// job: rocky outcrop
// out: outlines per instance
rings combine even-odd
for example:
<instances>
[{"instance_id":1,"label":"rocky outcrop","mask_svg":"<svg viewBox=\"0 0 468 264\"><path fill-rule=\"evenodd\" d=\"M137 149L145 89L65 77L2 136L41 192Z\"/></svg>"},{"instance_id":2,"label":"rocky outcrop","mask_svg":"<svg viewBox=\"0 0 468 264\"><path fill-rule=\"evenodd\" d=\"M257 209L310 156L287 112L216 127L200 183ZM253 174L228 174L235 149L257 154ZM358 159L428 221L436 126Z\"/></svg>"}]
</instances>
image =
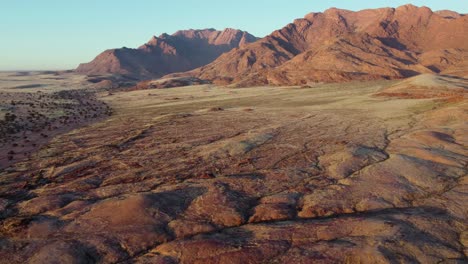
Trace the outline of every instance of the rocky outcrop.
<instances>
[{"instance_id":1,"label":"rocky outcrop","mask_svg":"<svg viewBox=\"0 0 468 264\"><path fill-rule=\"evenodd\" d=\"M312 88L270 88L224 89L210 87L140 91L103 97L115 108L112 118L57 137L28 159L0 173L0 255L9 263L399 263L465 263L468 252L468 174L467 100L445 103L438 101L401 99L390 94L400 89L413 90L412 85L431 87L431 91L444 91L458 80L430 76L399 83L386 81L319 86ZM390 97L372 96L383 91Z\"/></svg>"},{"instance_id":2,"label":"rocky outcrop","mask_svg":"<svg viewBox=\"0 0 468 264\"><path fill-rule=\"evenodd\" d=\"M0 263L465 263L468 252L468 133L468 109L466 80L452 77L423 75L400 82L384 81L321 85L309 88L270 88L226 89L207 86L103 94L105 100L113 107L113 115L105 120L59 136L23 161L0 172ZM430 94L439 98L432 100L400 99ZM446 92L457 92L456 101L445 101ZM402 90L415 92L406 97L398 95Z\"/></svg>"}]
</instances>

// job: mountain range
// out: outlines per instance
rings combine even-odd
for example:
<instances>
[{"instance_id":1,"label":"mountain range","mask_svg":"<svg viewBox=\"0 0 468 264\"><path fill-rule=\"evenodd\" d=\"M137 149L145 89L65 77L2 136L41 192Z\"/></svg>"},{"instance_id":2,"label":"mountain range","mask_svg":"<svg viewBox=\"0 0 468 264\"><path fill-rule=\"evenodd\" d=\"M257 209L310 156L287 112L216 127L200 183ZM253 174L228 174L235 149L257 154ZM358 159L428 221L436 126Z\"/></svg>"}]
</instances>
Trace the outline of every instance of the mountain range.
<instances>
[{"instance_id":1,"label":"mountain range","mask_svg":"<svg viewBox=\"0 0 468 264\"><path fill-rule=\"evenodd\" d=\"M391 79L405 78L424 73L440 73L446 71L465 74L466 57L468 53L468 16L447 10L433 12L430 8L405 5L397 8L385 8L354 11L331 8L322 13L310 13L263 38L258 39L246 32L229 29L220 32L212 29L198 31L194 30L180 31L171 36L166 34L154 38L138 49L124 49L108 50L97 57L93 62L79 66L77 72L92 74L100 74L107 73L132 75L147 79L160 77L164 75L164 79L177 78L194 78L222 85L231 84L238 86L269 85L301 85L317 82L338 82L354 80Z\"/></svg>"},{"instance_id":2,"label":"mountain range","mask_svg":"<svg viewBox=\"0 0 468 264\"><path fill-rule=\"evenodd\" d=\"M146 78L159 77L169 73L187 71L207 64L213 61L223 53L237 47L241 47L258 39L249 33L234 29L229 28L222 31L218 31L214 29L192 30L181 30L171 35L163 34L158 37L154 36L145 44L136 49L124 48L107 50L100 54L92 61L88 63L80 64L76 72L90 75L103 74L117 74L144 79Z\"/></svg>"}]
</instances>

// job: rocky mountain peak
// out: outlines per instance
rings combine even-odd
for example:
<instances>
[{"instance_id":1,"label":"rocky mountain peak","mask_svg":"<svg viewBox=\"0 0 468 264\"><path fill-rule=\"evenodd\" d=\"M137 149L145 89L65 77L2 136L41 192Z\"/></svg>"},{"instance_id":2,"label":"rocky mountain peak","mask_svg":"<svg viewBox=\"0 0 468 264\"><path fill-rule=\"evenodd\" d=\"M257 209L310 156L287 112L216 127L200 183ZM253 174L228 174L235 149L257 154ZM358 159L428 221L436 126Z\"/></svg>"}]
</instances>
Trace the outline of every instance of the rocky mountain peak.
<instances>
[{"instance_id":1,"label":"rocky mountain peak","mask_svg":"<svg viewBox=\"0 0 468 264\"><path fill-rule=\"evenodd\" d=\"M258 41L244 46L220 57L213 63L186 74L220 83L235 83L243 86L272 84L279 85L298 84L321 81L342 81L358 79L387 79L407 77L422 73L443 71L447 67L458 62L464 53L468 52L466 28L468 28L468 20L466 16L446 11L437 13L426 7L419 7L412 5L405 5L395 8L369 9L355 12L336 8L332 8L320 13L309 13L302 19L298 19ZM439 61L433 56L423 56L428 52L441 55ZM440 51L449 49L454 51L449 56Z\"/></svg>"},{"instance_id":2,"label":"rocky mountain peak","mask_svg":"<svg viewBox=\"0 0 468 264\"><path fill-rule=\"evenodd\" d=\"M98 56L90 63L81 64L76 71L80 73L89 74L123 74L138 78L159 77L165 74L190 70L202 66L211 62L223 53L237 47L243 46L248 43L255 42L257 38L246 32L230 28L220 31L211 28L198 30L193 29L185 30L181 30L171 35L165 33L158 36L153 36L148 42L136 49L116 49L104 52Z\"/></svg>"}]
</instances>

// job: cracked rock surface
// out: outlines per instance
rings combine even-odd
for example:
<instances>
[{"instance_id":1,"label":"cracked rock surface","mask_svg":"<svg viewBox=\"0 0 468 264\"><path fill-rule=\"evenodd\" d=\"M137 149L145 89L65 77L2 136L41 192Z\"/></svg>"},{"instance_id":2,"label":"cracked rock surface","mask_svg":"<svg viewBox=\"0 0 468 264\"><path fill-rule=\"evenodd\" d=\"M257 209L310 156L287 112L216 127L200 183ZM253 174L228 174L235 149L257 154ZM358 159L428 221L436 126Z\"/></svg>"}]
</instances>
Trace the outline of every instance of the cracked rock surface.
<instances>
[{"instance_id":1,"label":"cracked rock surface","mask_svg":"<svg viewBox=\"0 0 468 264\"><path fill-rule=\"evenodd\" d=\"M29 159L0 173L0 263L354 263L464 263L468 253L467 209L468 205L467 151L468 132L468 104L464 93L457 100L388 98L373 95L396 82L376 82L325 85L307 89L291 88L257 88L235 89L206 86L187 87L164 90L124 92L102 98L116 113L107 120L58 136Z\"/></svg>"}]
</instances>

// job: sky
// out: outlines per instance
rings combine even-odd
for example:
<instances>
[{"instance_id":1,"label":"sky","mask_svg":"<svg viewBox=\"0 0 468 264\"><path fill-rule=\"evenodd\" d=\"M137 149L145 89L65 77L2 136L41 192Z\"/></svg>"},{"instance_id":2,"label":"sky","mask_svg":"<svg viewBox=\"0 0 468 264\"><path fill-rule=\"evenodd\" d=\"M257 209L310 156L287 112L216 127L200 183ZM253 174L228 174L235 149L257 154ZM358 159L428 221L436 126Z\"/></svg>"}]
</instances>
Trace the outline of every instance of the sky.
<instances>
[{"instance_id":1,"label":"sky","mask_svg":"<svg viewBox=\"0 0 468 264\"><path fill-rule=\"evenodd\" d=\"M309 0L125 0L0 0L0 70L59 70L76 68L79 63L87 62L106 49L123 47L136 48L149 40L151 36L166 33L170 34L182 29L225 28L235 28L247 31L259 37L263 37L310 12L321 12L331 7L354 10L383 7L395 7L409 3L419 6L427 6L434 10L448 9L463 13L468 13L468 0L430 0L426 1L396 0L340 0L322 1Z\"/></svg>"}]
</instances>

